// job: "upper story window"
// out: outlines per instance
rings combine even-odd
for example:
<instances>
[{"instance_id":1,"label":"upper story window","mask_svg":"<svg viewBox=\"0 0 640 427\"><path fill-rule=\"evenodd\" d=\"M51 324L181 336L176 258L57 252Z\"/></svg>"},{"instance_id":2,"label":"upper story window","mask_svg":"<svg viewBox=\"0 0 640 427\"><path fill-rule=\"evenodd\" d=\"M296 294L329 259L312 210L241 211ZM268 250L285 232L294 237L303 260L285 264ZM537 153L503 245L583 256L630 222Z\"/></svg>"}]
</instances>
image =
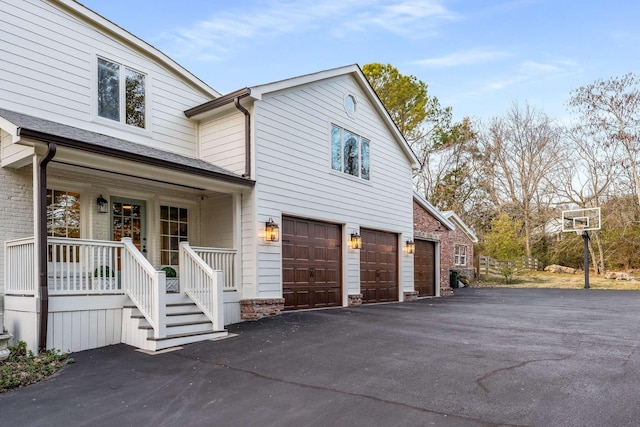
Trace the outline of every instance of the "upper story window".
<instances>
[{"instance_id":1,"label":"upper story window","mask_svg":"<svg viewBox=\"0 0 640 427\"><path fill-rule=\"evenodd\" d=\"M354 96L350 94L345 97L344 102L344 107L349 117L354 117L357 109L357 102Z\"/></svg>"},{"instance_id":2,"label":"upper story window","mask_svg":"<svg viewBox=\"0 0 640 427\"><path fill-rule=\"evenodd\" d=\"M333 170L341 171L347 174L367 180L370 180L370 156L369 151L370 141L336 125L332 125L331 134L331 166Z\"/></svg>"},{"instance_id":3,"label":"upper story window","mask_svg":"<svg viewBox=\"0 0 640 427\"><path fill-rule=\"evenodd\" d=\"M81 221L80 212L80 195L79 193L47 189L47 235L53 237L76 238L80 238L80 225Z\"/></svg>"},{"instance_id":4,"label":"upper story window","mask_svg":"<svg viewBox=\"0 0 640 427\"><path fill-rule=\"evenodd\" d=\"M455 246L454 255L454 259L455 265L459 265L463 266L467 264L467 258L466 251L467 247L463 245L457 245Z\"/></svg>"},{"instance_id":5,"label":"upper story window","mask_svg":"<svg viewBox=\"0 0 640 427\"><path fill-rule=\"evenodd\" d=\"M146 128L146 88L145 81L146 77L144 74L122 65L102 58L98 58L98 82L97 86L98 96L98 116L141 128Z\"/></svg>"}]
</instances>

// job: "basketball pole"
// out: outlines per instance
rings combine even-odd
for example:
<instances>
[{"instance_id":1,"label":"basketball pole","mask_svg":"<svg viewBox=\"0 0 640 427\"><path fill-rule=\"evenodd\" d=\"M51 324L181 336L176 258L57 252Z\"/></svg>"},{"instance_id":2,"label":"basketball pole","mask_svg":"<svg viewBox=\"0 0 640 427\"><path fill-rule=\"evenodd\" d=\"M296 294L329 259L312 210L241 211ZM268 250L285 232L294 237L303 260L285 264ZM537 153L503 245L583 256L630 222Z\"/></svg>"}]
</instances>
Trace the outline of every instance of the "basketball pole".
<instances>
[{"instance_id":1,"label":"basketball pole","mask_svg":"<svg viewBox=\"0 0 640 427\"><path fill-rule=\"evenodd\" d=\"M582 235L584 243L584 289L590 289L589 280L589 257L588 244L590 237L588 231L583 231Z\"/></svg>"}]
</instances>

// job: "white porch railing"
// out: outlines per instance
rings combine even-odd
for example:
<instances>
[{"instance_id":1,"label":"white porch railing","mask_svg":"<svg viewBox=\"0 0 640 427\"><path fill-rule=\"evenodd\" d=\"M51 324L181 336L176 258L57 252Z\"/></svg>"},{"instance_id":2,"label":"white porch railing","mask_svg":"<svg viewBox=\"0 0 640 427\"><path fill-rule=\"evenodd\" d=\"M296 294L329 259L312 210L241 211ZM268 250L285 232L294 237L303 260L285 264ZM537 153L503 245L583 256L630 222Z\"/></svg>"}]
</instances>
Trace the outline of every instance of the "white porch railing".
<instances>
[{"instance_id":1,"label":"white porch railing","mask_svg":"<svg viewBox=\"0 0 640 427\"><path fill-rule=\"evenodd\" d=\"M223 272L218 270L214 271L186 242L180 242L180 257L181 279L185 293L190 297L203 312L212 322L214 331L222 330L224 326L223 291L222 280L223 282Z\"/></svg>"},{"instance_id":2,"label":"white porch railing","mask_svg":"<svg viewBox=\"0 0 640 427\"><path fill-rule=\"evenodd\" d=\"M236 283L235 262L237 250L231 249L211 248L203 247L191 247L192 250L201 258L214 270L222 270L224 279L223 289L227 291L237 289Z\"/></svg>"},{"instance_id":3,"label":"white porch railing","mask_svg":"<svg viewBox=\"0 0 640 427\"><path fill-rule=\"evenodd\" d=\"M123 293L120 282L120 272L118 266L118 259L125 245L121 242L62 238L49 237L47 240L48 244L48 286L50 295L63 294L104 294Z\"/></svg>"},{"instance_id":4,"label":"white porch railing","mask_svg":"<svg viewBox=\"0 0 640 427\"><path fill-rule=\"evenodd\" d=\"M122 238L124 247L121 253L122 273L122 288L154 329L154 338L162 338L166 336L166 276L164 271L157 271L135 246L129 238Z\"/></svg>"},{"instance_id":5,"label":"white porch railing","mask_svg":"<svg viewBox=\"0 0 640 427\"><path fill-rule=\"evenodd\" d=\"M36 295L36 274L35 246L33 237L18 239L5 242L5 294L31 295Z\"/></svg>"}]
</instances>

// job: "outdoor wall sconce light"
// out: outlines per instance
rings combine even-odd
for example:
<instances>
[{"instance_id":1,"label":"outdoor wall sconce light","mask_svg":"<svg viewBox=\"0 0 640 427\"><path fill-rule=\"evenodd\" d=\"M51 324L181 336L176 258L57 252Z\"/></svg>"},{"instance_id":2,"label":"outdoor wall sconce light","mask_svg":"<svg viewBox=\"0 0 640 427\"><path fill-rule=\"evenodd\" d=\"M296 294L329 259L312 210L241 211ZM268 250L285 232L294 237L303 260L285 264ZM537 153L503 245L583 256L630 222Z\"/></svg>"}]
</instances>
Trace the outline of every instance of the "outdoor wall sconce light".
<instances>
[{"instance_id":1,"label":"outdoor wall sconce light","mask_svg":"<svg viewBox=\"0 0 640 427\"><path fill-rule=\"evenodd\" d=\"M415 252L415 241L411 240L407 240L405 244L405 253L408 254L414 254Z\"/></svg>"},{"instance_id":2,"label":"outdoor wall sconce light","mask_svg":"<svg viewBox=\"0 0 640 427\"><path fill-rule=\"evenodd\" d=\"M97 199L97 212L100 213L108 213L108 200L104 199L102 195L100 195Z\"/></svg>"},{"instance_id":3,"label":"outdoor wall sconce light","mask_svg":"<svg viewBox=\"0 0 640 427\"><path fill-rule=\"evenodd\" d=\"M358 232L354 230L353 234L352 232L350 238L351 248L354 249L361 249L362 245L362 238Z\"/></svg>"},{"instance_id":4,"label":"outdoor wall sconce light","mask_svg":"<svg viewBox=\"0 0 640 427\"><path fill-rule=\"evenodd\" d=\"M272 218L269 218L265 225L265 241L268 242L275 242L279 241L279 226L274 222Z\"/></svg>"},{"instance_id":5,"label":"outdoor wall sconce light","mask_svg":"<svg viewBox=\"0 0 640 427\"><path fill-rule=\"evenodd\" d=\"M442 227L442 225L438 220L437 222L437 228L434 230L437 232L442 232L446 230Z\"/></svg>"}]
</instances>

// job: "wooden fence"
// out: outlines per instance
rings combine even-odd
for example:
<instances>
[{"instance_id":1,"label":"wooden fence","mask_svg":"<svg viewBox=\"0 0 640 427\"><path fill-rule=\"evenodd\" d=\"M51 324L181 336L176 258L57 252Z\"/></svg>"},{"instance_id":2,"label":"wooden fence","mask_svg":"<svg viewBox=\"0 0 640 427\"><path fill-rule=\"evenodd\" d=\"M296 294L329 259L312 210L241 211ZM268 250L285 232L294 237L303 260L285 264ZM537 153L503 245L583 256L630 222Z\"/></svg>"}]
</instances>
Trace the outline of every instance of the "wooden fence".
<instances>
[{"instance_id":1,"label":"wooden fence","mask_svg":"<svg viewBox=\"0 0 640 427\"><path fill-rule=\"evenodd\" d=\"M516 262L503 261L487 256L478 256L478 274L490 274L501 275L501 269L508 265L514 266L518 269L529 270L542 270L544 267L543 263L532 257L524 257Z\"/></svg>"}]
</instances>

